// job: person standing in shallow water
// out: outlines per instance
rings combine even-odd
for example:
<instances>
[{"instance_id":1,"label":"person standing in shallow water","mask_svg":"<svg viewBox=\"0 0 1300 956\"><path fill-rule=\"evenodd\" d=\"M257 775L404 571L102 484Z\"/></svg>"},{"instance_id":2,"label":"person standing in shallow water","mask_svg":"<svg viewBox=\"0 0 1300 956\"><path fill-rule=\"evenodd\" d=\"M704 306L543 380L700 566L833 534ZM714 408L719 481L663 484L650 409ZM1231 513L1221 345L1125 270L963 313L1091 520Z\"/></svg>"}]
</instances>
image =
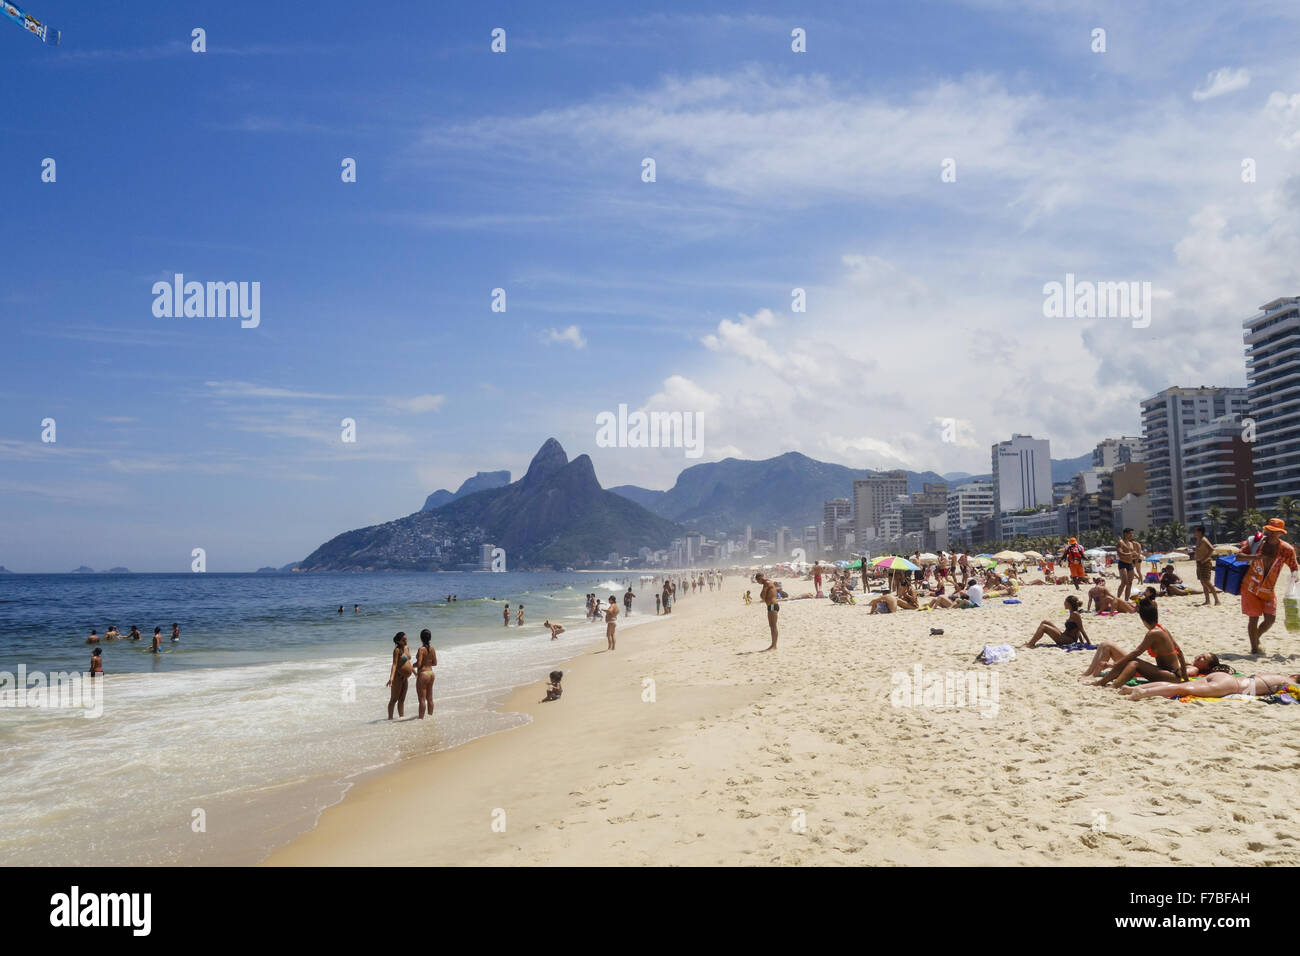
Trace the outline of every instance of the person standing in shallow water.
<instances>
[{"instance_id":1,"label":"person standing in shallow water","mask_svg":"<svg viewBox=\"0 0 1300 956\"><path fill-rule=\"evenodd\" d=\"M419 719L423 719L427 714L431 717L434 708L432 690L435 678L434 668L437 664L436 651L431 646L431 632L427 628L420 631L421 647L417 649L415 664L417 697L419 705Z\"/></svg>"},{"instance_id":2,"label":"person standing in shallow water","mask_svg":"<svg viewBox=\"0 0 1300 956\"><path fill-rule=\"evenodd\" d=\"M392 663L389 679L386 686L392 688L388 708L388 719L392 720L395 707L399 717L404 717L404 704L409 678L414 669L410 659L405 632L398 632L393 639L395 645L392 654Z\"/></svg>"},{"instance_id":3,"label":"person standing in shallow water","mask_svg":"<svg viewBox=\"0 0 1300 956\"><path fill-rule=\"evenodd\" d=\"M510 623L510 605L506 602L503 612L503 622L504 626L508 627Z\"/></svg>"},{"instance_id":4,"label":"person standing in shallow water","mask_svg":"<svg viewBox=\"0 0 1300 956\"><path fill-rule=\"evenodd\" d=\"M615 650L615 637L616 621L619 611L617 602L614 595L609 595L608 606L605 611L605 615L607 638L607 649L611 651Z\"/></svg>"},{"instance_id":5,"label":"person standing in shallow water","mask_svg":"<svg viewBox=\"0 0 1300 956\"><path fill-rule=\"evenodd\" d=\"M779 607L777 589L774 582L760 573L756 576L755 581L761 585L760 599L765 606L771 637L771 645L763 651L776 650L778 640L778 617Z\"/></svg>"}]
</instances>

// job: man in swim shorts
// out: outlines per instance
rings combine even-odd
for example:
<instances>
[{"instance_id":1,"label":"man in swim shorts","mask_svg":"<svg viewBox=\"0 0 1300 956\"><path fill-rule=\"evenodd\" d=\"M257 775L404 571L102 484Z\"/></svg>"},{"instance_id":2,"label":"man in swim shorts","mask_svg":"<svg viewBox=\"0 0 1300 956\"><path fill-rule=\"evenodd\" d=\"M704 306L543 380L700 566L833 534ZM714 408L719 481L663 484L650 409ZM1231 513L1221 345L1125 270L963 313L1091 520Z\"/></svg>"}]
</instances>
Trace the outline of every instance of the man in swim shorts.
<instances>
[{"instance_id":1,"label":"man in swim shorts","mask_svg":"<svg viewBox=\"0 0 1300 956\"><path fill-rule=\"evenodd\" d=\"M1218 591L1213 584L1214 572L1214 543L1207 538L1205 526L1197 526L1193 529L1196 540L1194 555L1197 568L1197 577L1202 586L1205 599L1202 606L1209 606L1212 595L1215 606L1221 605L1218 595Z\"/></svg>"},{"instance_id":2,"label":"man in swim shorts","mask_svg":"<svg viewBox=\"0 0 1300 956\"><path fill-rule=\"evenodd\" d=\"M771 637L771 645L764 651L776 650L778 639L778 627L779 599L775 583L760 573L755 576L755 581L761 585L760 600L765 606Z\"/></svg>"}]
</instances>

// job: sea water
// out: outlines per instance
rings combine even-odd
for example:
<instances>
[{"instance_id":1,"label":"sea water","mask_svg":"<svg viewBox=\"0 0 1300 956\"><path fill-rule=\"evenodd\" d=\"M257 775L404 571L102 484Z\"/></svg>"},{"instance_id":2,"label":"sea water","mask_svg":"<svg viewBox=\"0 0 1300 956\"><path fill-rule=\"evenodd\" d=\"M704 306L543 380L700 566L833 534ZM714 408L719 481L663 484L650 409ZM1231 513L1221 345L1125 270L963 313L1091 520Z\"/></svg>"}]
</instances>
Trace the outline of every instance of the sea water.
<instances>
[{"instance_id":1,"label":"sea water","mask_svg":"<svg viewBox=\"0 0 1300 956\"><path fill-rule=\"evenodd\" d=\"M606 601L631 584L638 597L622 629L653 618L653 587L641 588L638 574L523 573L499 574L109 574L0 576L0 672L87 671L92 648L84 639L114 623L123 635L138 624L143 640L101 641L104 669L102 715L89 719L82 710L0 707L0 864L93 865L254 862L308 828L360 773L521 724L526 717L496 712L495 705L510 689L537 681L603 633L603 624L585 622L585 593L593 591ZM403 722L385 720L393 635L405 630L413 654L424 627L431 629L438 658L434 719L419 721L412 677ZM161 655L149 653L154 625L163 626ZM553 642L543 620L563 623L566 633ZM525 627L515 626L515 611L525 604ZM181 625L181 642L169 641L173 621ZM502 605L511 603L510 627L502 624Z\"/></svg>"}]
</instances>

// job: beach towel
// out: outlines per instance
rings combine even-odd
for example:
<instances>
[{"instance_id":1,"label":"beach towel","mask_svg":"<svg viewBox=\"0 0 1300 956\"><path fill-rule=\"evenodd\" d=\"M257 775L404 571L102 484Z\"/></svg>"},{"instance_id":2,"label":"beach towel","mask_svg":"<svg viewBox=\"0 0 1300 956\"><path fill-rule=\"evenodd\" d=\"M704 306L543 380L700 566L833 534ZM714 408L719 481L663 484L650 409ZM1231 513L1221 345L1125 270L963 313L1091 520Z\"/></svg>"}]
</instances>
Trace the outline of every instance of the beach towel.
<instances>
[{"instance_id":1,"label":"beach towel","mask_svg":"<svg viewBox=\"0 0 1300 956\"><path fill-rule=\"evenodd\" d=\"M1084 642L1075 642L1065 645L1041 643L1035 645L1035 649L1048 648L1057 648L1065 651L1096 650L1098 646Z\"/></svg>"},{"instance_id":2,"label":"beach towel","mask_svg":"<svg viewBox=\"0 0 1300 956\"><path fill-rule=\"evenodd\" d=\"M991 664L1001 663L1016 660L1016 650L1009 644L985 645L975 660L980 663Z\"/></svg>"},{"instance_id":3,"label":"beach towel","mask_svg":"<svg viewBox=\"0 0 1300 956\"><path fill-rule=\"evenodd\" d=\"M1007 604L1019 604L1022 602L1018 599L1004 599L1002 603Z\"/></svg>"}]
</instances>

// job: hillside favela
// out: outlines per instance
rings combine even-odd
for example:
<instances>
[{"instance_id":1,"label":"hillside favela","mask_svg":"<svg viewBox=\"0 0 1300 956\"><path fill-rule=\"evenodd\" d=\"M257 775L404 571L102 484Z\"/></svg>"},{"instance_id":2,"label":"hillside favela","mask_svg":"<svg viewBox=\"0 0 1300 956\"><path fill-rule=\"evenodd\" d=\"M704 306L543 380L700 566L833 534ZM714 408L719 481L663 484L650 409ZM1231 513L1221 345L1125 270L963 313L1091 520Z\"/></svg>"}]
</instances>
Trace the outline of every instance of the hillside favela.
<instances>
[{"instance_id":1,"label":"hillside favela","mask_svg":"<svg viewBox=\"0 0 1300 956\"><path fill-rule=\"evenodd\" d=\"M936 906L1012 909L1016 936L1142 943L1278 944L1292 928L1283 875L1300 859L1300 411L1300 5L1266 0L920 0L899 4L717 2L401 4L138 3L0 2L0 79L14 108L0 124L6 281L0 294L6 365L0 400L0 864L16 876L0 912L13 944L157 938L178 945L370 945L413 906L412 941L437 943L445 908L534 933L533 946L569 945L553 891L587 899L608 870L727 870L755 900L806 868L853 868L818 909L829 928L862 911L905 927L930 925ZM500 885L544 867L547 883L529 893Z\"/></svg>"}]
</instances>

